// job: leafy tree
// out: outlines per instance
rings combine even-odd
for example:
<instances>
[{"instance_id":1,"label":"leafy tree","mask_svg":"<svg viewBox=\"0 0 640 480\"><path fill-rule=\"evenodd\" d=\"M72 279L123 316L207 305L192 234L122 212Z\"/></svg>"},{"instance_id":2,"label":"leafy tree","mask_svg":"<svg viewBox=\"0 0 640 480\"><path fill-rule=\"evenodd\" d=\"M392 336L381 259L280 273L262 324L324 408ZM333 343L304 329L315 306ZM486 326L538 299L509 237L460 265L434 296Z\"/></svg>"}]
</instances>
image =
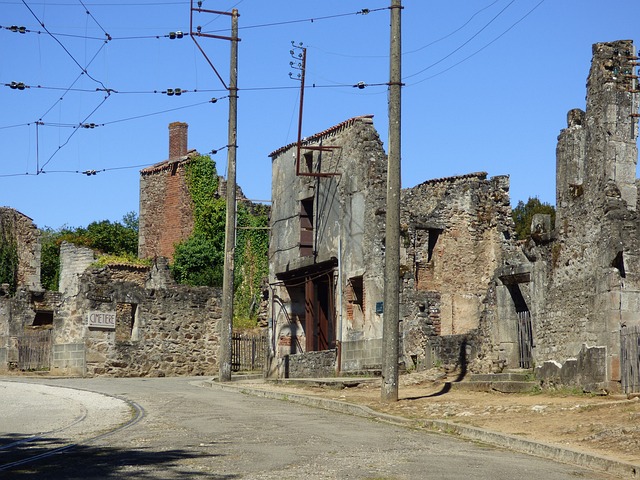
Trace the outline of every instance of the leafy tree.
<instances>
[{"instance_id":1,"label":"leafy tree","mask_svg":"<svg viewBox=\"0 0 640 480\"><path fill-rule=\"evenodd\" d=\"M517 239L524 239L531 235L531 225L532 219L535 214L551 214L551 225L554 229L555 221L555 207L547 203L541 201L536 197L530 197L526 203L526 205L521 199L512 211L512 215L515 225Z\"/></svg>"},{"instance_id":2,"label":"leafy tree","mask_svg":"<svg viewBox=\"0 0 640 480\"><path fill-rule=\"evenodd\" d=\"M218 177L214 160L207 156L200 156L191 160L185 167L188 189L193 201L194 215L194 231L190 238L176 245L172 270L174 278L178 283L193 285L222 286L224 263L226 216L226 200L218 197ZM257 206L250 210L245 203L239 203L237 213L236 252L234 278L234 324L247 326L252 323L254 327L262 280L268 275L268 232L265 228L268 224L268 207Z\"/></svg>"},{"instance_id":3,"label":"leafy tree","mask_svg":"<svg viewBox=\"0 0 640 480\"><path fill-rule=\"evenodd\" d=\"M49 290L57 290L59 279L60 245L64 241L97 250L104 254L116 255L129 261L134 260L137 256L138 234L138 220L136 212L129 212L123 218L123 222L112 222L108 220L93 222L86 227L70 227L64 226L56 230L49 228L41 229L41 282L43 287Z\"/></svg>"},{"instance_id":4,"label":"leafy tree","mask_svg":"<svg viewBox=\"0 0 640 480\"><path fill-rule=\"evenodd\" d=\"M206 237L205 235L200 234L193 236L177 245L174 254L174 262L172 266L172 271L174 278L178 283L197 286L222 286L223 274L223 266L224 262L223 251L212 239Z\"/></svg>"}]
</instances>

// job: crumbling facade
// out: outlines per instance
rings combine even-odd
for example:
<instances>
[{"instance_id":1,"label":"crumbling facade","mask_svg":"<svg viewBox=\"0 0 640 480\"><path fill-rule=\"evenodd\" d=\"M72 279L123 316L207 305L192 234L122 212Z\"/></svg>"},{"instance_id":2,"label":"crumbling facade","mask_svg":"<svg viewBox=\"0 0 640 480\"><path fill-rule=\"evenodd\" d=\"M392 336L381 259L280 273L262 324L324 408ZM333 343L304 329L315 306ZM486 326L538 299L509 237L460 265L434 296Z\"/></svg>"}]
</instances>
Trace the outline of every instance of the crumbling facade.
<instances>
[{"instance_id":1,"label":"crumbling facade","mask_svg":"<svg viewBox=\"0 0 640 480\"><path fill-rule=\"evenodd\" d=\"M386 191L386 156L370 115L354 118L305 139L299 152L295 143L272 152L272 197L270 251L271 316L272 320L271 336L274 359L271 373L295 376L314 374L334 374L338 371L354 371L380 367L382 352L382 327L383 271L384 199Z\"/></svg>"},{"instance_id":2,"label":"crumbling facade","mask_svg":"<svg viewBox=\"0 0 640 480\"><path fill-rule=\"evenodd\" d=\"M39 232L31 219L23 214L13 209L5 207L0 207L0 241L3 246L3 251L11 251L15 256L16 269L12 287L15 289L20 288L26 288L32 290L40 290L40 253Z\"/></svg>"},{"instance_id":3,"label":"crumbling facade","mask_svg":"<svg viewBox=\"0 0 640 480\"><path fill-rule=\"evenodd\" d=\"M173 256L175 245L189 237L193 230L194 221L193 214L193 204L186 179L185 167L191 158L198 155L196 151L187 150L188 124L180 122L174 122L169 125L169 158L140 171L140 187L139 236L138 257L143 258L165 257L171 259Z\"/></svg>"},{"instance_id":4,"label":"crumbling facade","mask_svg":"<svg viewBox=\"0 0 640 480\"><path fill-rule=\"evenodd\" d=\"M273 196L271 242L270 247L273 327L272 347L280 375L301 376L369 371L381 369L384 274L384 230L386 198L386 157L370 117L356 117L306 139L298 156L296 143L273 152ZM455 367L460 365L462 353L465 362L474 360L474 368L494 368L490 356L485 356L483 343L495 312L494 271L512 259L527 260L516 247L510 206L508 177L487 178L486 172L429 181L401 192L401 335L400 362L408 368L428 368L438 363ZM503 343L516 343L513 338Z\"/></svg>"},{"instance_id":5,"label":"crumbling facade","mask_svg":"<svg viewBox=\"0 0 640 480\"><path fill-rule=\"evenodd\" d=\"M402 353L405 366L413 368L427 368L436 363L457 367L462 362L473 362L473 369L495 369L494 359L482 358L483 345L491 338L490 323L494 325L494 275L497 268L516 259L525 257L518 250L514 241L514 226L511 214L508 176L499 176L488 179L485 172L432 180L402 191L401 216L401 233L403 240L401 251L401 272L402 278L401 311ZM502 335L499 341L502 349L514 349L515 339Z\"/></svg>"},{"instance_id":6,"label":"crumbling facade","mask_svg":"<svg viewBox=\"0 0 640 480\"><path fill-rule=\"evenodd\" d=\"M537 219L539 228L525 248L530 264L530 279L518 285L533 317L534 357L538 374L544 382L579 385L592 390L615 390L624 387L630 376L637 377L637 349L629 356L621 339L629 329L636 329L640 324L640 221L638 214L638 182L636 178L639 97L636 70L638 59L631 40L593 45L593 59L587 82L586 111L576 109L569 112L567 128L559 135L557 148L556 225L552 233L545 218Z\"/></svg>"}]
</instances>

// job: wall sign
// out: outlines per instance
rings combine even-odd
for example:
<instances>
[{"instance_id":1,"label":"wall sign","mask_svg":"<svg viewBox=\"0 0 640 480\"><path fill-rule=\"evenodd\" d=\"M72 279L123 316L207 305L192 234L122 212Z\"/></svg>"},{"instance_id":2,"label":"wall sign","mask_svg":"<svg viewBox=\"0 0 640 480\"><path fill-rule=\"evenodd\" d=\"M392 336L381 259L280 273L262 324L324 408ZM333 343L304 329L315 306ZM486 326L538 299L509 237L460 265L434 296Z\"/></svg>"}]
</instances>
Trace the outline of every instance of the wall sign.
<instances>
[{"instance_id":1,"label":"wall sign","mask_svg":"<svg viewBox=\"0 0 640 480\"><path fill-rule=\"evenodd\" d=\"M116 312L108 312L90 311L88 314L88 320L87 324L89 327L109 329L115 330L116 324Z\"/></svg>"}]
</instances>

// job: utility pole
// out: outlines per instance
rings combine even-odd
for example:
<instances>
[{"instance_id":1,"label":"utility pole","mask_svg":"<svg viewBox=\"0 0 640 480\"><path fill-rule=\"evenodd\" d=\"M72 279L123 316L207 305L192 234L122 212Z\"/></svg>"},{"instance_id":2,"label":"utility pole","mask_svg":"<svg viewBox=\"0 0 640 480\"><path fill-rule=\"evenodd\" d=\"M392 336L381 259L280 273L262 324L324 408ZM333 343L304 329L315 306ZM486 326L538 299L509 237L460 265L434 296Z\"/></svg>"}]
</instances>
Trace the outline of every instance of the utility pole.
<instances>
[{"instance_id":1,"label":"utility pole","mask_svg":"<svg viewBox=\"0 0 640 480\"><path fill-rule=\"evenodd\" d=\"M387 174L387 188L385 258L384 275L385 279L383 329L383 359L381 401L387 403L398 401L398 364L399 342L400 242L400 199L401 179L400 175L401 159L401 12L401 0L392 0L390 10L391 24L390 33L390 72L388 109L389 119L389 144Z\"/></svg>"},{"instance_id":2,"label":"utility pole","mask_svg":"<svg viewBox=\"0 0 640 480\"><path fill-rule=\"evenodd\" d=\"M219 369L219 378L221 382L231 381L232 342L234 267L236 232L236 165L237 143L237 110L238 90L237 86L238 64L238 10L233 8L232 13L230 74L229 97L228 142L227 167L226 212L225 247L223 278L222 307L222 316L220 328Z\"/></svg>"}]
</instances>

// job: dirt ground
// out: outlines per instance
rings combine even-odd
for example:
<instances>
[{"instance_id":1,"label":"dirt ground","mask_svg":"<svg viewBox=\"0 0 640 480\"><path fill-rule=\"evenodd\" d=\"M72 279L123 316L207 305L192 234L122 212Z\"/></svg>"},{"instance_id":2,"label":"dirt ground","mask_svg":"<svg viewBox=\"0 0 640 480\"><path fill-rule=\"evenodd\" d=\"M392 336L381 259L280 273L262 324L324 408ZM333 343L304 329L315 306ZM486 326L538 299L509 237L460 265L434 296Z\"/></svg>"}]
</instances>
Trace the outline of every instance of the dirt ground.
<instances>
[{"instance_id":1,"label":"dirt ground","mask_svg":"<svg viewBox=\"0 0 640 480\"><path fill-rule=\"evenodd\" d=\"M292 393L315 395L351 403L365 405L377 411L412 419L442 419L504 433L603 456L640 465L640 402L637 397L629 399L621 395L588 395L565 390L520 394L473 392L454 387L449 390L445 387L446 377L427 372L400 376L399 402L385 405L380 400L380 381L346 388L310 386L294 384L271 384L270 388Z\"/></svg>"}]
</instances>

